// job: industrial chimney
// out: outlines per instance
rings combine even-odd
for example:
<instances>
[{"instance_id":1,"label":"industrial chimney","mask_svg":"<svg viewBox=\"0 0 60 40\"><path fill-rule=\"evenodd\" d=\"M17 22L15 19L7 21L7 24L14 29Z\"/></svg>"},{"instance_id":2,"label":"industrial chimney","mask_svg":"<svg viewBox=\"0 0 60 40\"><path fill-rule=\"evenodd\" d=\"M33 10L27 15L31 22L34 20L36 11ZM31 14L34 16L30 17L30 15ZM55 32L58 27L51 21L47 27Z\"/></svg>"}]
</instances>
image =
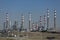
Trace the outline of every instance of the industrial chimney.
<instances>
[{"instance_id":1,"label":"industrial chimney","mask_svg":"<svg viewBox=\"0 0 60 40\"><path fill-rule=\"evenodd\" d=\"M46 15L44 15L44 27L46 31Z\"/></svg>"},{"instance_id":2,"label":"industrial chimney","mask_svg":"<svg viewBox=\"0 0 60 40\"><path fill-rule=\"evenodd\" d=\"M56 32L56 10L54 8L54 29Z\"/></svg>"},{"instance_id":3,"label":"industrial chimney","mask_svg":"<svg viewBox=\"0 0 60 40\"><path fill-rule=\"evenodd\" d=\"M42 32L42 16L40 16L40 29Z\"/></svg>"},{"instance_id":4,"label":"industrial chimney","mask_svg":"<svg viewBox=\"0 0 60 40\"><path fill-rule=\"evenodd\" d=\"M31 25L31 15L29 11L29 32L31 28L30 29Z\"/></svg>"},{"instance_id":5,"label":"industrial chimney","mask_svg":"<svg viewBox=\"0 0 60 40\"><path fill-rule=\"evenodd\" d=\"M22 14L21 20L21 24L20 31L22 31L24 26L24 15Z\"/></svg>"},{"instance_id":6,"label":"industrial chimney","mask_svg":"<svg viewBox=\"0 0 60 40\"><path fill-rule=\"evenodd\" d=\"M50 12L49 14L49 9L47 9L47 29L48 31L49 23L49 18Z\"/></svg>"},{"instance_id":7,"label":"industrial chimney","mask_svg":"<svg viewBox=\"0 0 60 40\"><path fill-rule=\"evenodd\" d=\"M6 31L8 31L9 23L8 13L6 13Z\"/></svg>"}]
</instances>

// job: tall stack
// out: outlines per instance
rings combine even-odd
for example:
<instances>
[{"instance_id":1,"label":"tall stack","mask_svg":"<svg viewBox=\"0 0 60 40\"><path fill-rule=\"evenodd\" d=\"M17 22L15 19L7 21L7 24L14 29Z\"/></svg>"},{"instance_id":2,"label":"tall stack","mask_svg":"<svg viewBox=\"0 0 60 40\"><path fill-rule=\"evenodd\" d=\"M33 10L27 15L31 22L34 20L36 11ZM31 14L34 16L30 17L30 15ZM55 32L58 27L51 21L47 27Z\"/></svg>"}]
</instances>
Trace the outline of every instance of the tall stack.
<instances>
[{"instance_id":1,"label":"tall stack","mask_svg":"<svg viewBox=\"0 0 60 40\"><path fill-rule=\"evenodd\" d=\"M12 24L11 20L9 24L10 30L11 28Z\"/></svg>"},{"instance_id":2,"label":"tall stack","mask_svg":"<svg viewBox=\"0 0 60 40\"><path fill-rule=\"evenodd\" d=\"M15 21L13 26L13 30L15 30L16 32L17 28L17 21Z\"/></svg>"},{"instance_id":3,"label":"tall stack","mask_svg":"<svg viewBox=\"0 0 60 40\"><path fill-rule=\"evenodd\" d=\"M22 31L24 26L24 15L22 13L21 22L21 26L20 30Z\"/></svg>"},{"instance_id":4,"label":"tall stack","mask_svg":"<svg viewBox=\"0 0 60 40\"><path fill-rule=\"evenodd\" d=\"M49 16L50 12L49 14L49 9L47 9L47 29L48 31L49 23Z\"/></svg>"},{"instance_id":5,"label":"tall stack","mask_svg":"<svg viewBox=\"0 0 60 40\"><path fill-rule=\"evenodd\" d=\"M32 24L32 29L33 31L35 26L33 22Z\"/></svg>"},{"instance_id":6,"label":"tall stack","mask_svg":"<svg viewBox=\"0 0 60 40\"><path fill-rule=\"evenodd\" d=\"M9 23L8 13L6 13L6 31L8 31Z\"/></svg>"},{"instance_id":7,"label":"tall stack","mask_svg":"<svg viewBox=\"0 0 60 40\"><path fill-rule=\"evenodd\" d=\"M44 15L44 29L46 26L46 15Z\"/></svg>"},{"instance_id":8,"label":"tall stack","mask_svg":"<svg viewBox=\"0 0 60 40\"><path fill-rule=\"evenodd\" d=\"M38 22L36 22L36 31L38 31Z\"/></svg>"},{"instance_id":9,"label":"tall stack","mask_svg":"<svg viewBox=\"0 0 60 40\"><path fill-rule=\"evenodd\" d=\"M6 28L6 22L3 23L4 31Z\"/></svg>"},{"instance_id":10,"label":"tall stack","mask_svg":"<svg viewBox=\"0 0 60 40\"><path fill-rule=\"evenodd\" d=\"M29 11L29 30L30 32L31 22L31 15Z\"/></svg>"},{"instance_id":11,"label":"tall stack","mask_svg":"<svg viewBox=\"0 0 60 40\"><path fill-rule=\"evenodd\" d=\"M40 16L40 30L42 30L42 16Z\"/></svg>"},{"instance_id":12,"label":"tall stack","mask_svg":"<svg viewBox=\"0 0 60 40\"><path fill-rule=\"evenodd\" d=\"M54 10L54 29L56 32L56 10Z\"/></svg>"}]
</instances>

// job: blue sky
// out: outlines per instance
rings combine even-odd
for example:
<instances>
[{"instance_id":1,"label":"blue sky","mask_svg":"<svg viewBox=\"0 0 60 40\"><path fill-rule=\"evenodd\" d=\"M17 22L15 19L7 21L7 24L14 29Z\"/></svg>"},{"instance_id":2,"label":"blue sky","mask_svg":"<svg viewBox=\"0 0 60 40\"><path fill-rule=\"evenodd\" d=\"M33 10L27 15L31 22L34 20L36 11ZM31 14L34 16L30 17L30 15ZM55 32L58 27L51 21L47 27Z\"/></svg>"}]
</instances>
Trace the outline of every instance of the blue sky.
<instances>
[{"instance_id":1,"label":"blue sky","mask_svg":"<svg viewBox=\"0 0 60 40\"><path fill-rule=\"evenodd\" d=\"M28 12L31 12L32 16L32 20L34 20L34 22L39 20L39 17L44 15L45 14L46 16L47 13L46 12L47 10L45 9L49 8L50 12L50 25L53 26L53 9L55 8L57 11L57 28L59 31L60 27L60 17L59 19L60 15L60 0L0 0L0 29L4 28L3 27L3 25L2 25L5 20L5 16L6 14L4 13L8 12L9 14L9 18L12 22L13 24L14 20L17 20L20 24L21 18L21 13L22 15L22 12L25 17L25 24L26 22L25 27L28 27L27 23L28 25Z\"/></svg>"}]
</instances>

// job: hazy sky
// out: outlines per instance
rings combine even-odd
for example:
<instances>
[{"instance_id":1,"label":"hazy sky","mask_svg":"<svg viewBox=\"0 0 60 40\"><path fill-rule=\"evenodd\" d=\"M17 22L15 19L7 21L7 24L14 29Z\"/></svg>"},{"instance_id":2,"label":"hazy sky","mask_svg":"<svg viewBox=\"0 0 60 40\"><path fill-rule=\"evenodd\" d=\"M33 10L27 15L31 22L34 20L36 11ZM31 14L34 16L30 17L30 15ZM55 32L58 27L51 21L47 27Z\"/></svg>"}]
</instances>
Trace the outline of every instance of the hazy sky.
<instances>
[{"instance_id":1,"label":"hazy sky","mask_svg":"<svg viewBox=\"0 0 60 40\"><path fill-rule=\"evenodd\" d=\"M50 25L52 28L53 24L53 9L55 8L57 11L57 28L59 31L60 27L60 17L59 19L60 15L60 0L0 0L0 29L4 28L3 27L3 22L5 21L6 15L5 17L7 11L9 14L9 18L11 22L12 20L12 25L15 20L17 20L20 24L21 20L21 13L22 15L22 12L25 17L25 27L28 27L28 12L31 12L32 16L32 21L36 22L37 21L41 18L39 17L42 16L45 14L46 16L47 13L46 12L47 10L45 9L49 8L50 12Z\"/></svg>"}]
</instances>

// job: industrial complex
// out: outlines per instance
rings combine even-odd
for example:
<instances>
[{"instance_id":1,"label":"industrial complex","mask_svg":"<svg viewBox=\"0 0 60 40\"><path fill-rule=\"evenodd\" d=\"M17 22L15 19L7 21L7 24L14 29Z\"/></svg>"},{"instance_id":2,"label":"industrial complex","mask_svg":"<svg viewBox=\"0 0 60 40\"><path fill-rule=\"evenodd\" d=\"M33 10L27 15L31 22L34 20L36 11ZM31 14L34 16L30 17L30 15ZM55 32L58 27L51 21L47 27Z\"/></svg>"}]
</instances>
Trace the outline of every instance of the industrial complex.
<instances>
[{"instance_id":1,"label":"industrial complex","mask_svg":"<svg viewBox=\"0 0 60 40\"><path fill-rule=\"evenodd\" d=\"M56 27L56 9L53 10L54 13L53 14L54 18L53 16L54 27L53 28L49 28L50 26L50 10L48 8L46 13L48 14L44 14L42 17L40 14L40 18L38 19L40 19L39 24L37 20L37 22L32 22L32 16L31 18L32 15L29 11L29 18L28 23L29 23L28 27L28 31L27 28L24 28L24 23L25 19L23 13L21 16L21 20L20 24L17 23L19 22L16 20L15 20L13 25L10 25L11 23L8 16L8 13L6 13L6 20L4 21L3 28L4 26L3 30L0 30L0 40L60 40L60 32L57 32L56 29L57 25ZM21 25L19 27L18 29L17 26L19 25ZM10 29L10 27L11 27L11 28Z\"/></svg>"}]
</instances>

